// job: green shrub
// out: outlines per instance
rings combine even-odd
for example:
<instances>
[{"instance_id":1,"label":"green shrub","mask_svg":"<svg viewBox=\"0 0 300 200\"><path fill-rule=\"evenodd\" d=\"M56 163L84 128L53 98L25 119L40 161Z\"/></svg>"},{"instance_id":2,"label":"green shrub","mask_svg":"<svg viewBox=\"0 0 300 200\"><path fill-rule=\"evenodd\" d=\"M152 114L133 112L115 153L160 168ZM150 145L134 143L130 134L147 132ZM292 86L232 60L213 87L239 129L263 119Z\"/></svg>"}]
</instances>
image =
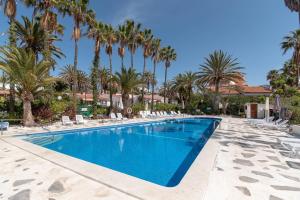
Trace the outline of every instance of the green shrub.
<instances>
[{"instance_id":1,"label":"green shrub","mask_svg":"<svg viewBox=\"0 0 300 200\"><path fill-rule=\"evenodd\" d=\"M108 111L108 109L103 107L97 107L97 112L96 110L97 115L107 115Z\"/></svg>"},{"instance_id":2,"label":"green shrub","mask_svg":"<svg viewBox=\"0 0 300 200\"><path fill-rule=\"evenodd\" d=\"M165 111L169 112L173 110L178 110L178 109L177 105L164 103L157 103L159 104L155 104L155 110L160 111Z\"/></svg>"},{"instance_id":3,"label":"green shrub","mask_svg":"<svg viewBox=\"0 0 300 200\"><path fill-rule=\"evenodd\" d=\"M65 112L67 109L69 105L72 105L70 101L62 100L61 101L57 100L53 100L50 105L50 108L54 115L58 116Z\"/></svg>"},{"instance_id":4,"label":"green shrub","mask_svg":"<svg viewBox=\"0 0 300 200\"><path fill-rule=\"evenodd\" d=\"M292 107L289 109L291 112L291 118L290 120L291 124L300 124L300 107Z\"/></svg>"},{"instance_id":5,"label":"green shrub","mask_svg":"<svg viewBox=\"0 0 300 200\"><path fill-rule=\"evenodd\" d=\"M133 105L132 108L133 114L136 115L140 112L139 111L145 110L145 106L141 103L137 103Z\"/></svg>"}]
</instances>

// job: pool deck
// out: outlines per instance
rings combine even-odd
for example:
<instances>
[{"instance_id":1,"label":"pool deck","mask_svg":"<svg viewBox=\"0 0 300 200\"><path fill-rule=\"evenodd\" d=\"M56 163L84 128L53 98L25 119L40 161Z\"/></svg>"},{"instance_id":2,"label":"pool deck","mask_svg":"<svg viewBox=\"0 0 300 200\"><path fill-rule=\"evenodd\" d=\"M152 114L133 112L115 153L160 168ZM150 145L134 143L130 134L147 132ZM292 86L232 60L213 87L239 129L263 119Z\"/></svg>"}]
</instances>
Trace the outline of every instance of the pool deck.
<instances>
[{"instance_id":1,"label":"pool deck","mask_svg":"<svg viewBox=\"0 0 300 200\"><path fill-rule=\"evenodd\" d=\"M168 188L160 186L74 158L22 141L10 136L31 133L36 133L78 128L97 127L105 125L111 125L111 123L100 124L96 121L90 121L84 125L74 125L70 127L62 126L58 123L47 127L34 128L14 127L4 133L0 138L0 199L19 200L44 200L85 199L89 200L98 199L159 199L178 200L182 199L213 200L296 200L300 200L300 157L295 157L288 151L278 144L276 138L288 137L287 133L273 130L264 130L249 126L244 119L229 118L225 117L216 131L200 153L179 185L173 188ZM151 119L135 119L119 123L133 123L147 121Z\"/></svg>"}]
</instances>

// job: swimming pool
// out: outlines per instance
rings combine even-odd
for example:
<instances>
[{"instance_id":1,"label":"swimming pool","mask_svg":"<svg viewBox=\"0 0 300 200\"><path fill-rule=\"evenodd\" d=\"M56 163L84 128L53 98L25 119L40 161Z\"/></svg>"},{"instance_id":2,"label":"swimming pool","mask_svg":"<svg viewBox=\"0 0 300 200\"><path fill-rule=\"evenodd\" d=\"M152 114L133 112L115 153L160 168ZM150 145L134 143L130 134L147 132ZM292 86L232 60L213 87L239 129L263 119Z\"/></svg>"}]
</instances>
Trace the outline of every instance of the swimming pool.
<instances>
[{"instance_id":1,"label":"swimming pool","mask_svg":"<svg viewBox=\"0 0 300 200\"><path fill-rule=\"evenodd\" d=\"M124 124L112 126L87 129L56 132L26 136L23 139L37 145L86 161L130 175L162 186L171 187L175 186L180 182L214 130L219 121L218 119L200 118L191 118L189 119L174 119L154 122L131 124Z\"/></svg>"}]
</instances>

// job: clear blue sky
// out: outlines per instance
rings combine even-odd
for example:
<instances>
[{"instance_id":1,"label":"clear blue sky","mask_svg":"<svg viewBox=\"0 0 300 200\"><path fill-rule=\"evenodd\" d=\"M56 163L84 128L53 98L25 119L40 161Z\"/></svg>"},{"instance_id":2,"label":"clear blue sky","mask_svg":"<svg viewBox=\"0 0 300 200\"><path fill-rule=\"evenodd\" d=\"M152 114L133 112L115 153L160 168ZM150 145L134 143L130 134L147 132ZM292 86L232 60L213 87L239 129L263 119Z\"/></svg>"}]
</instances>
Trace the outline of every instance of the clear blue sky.
<instances>
[{"instance_id":1,"label":"clear blue sky","mask_svg":"<svg viewBox=\"0 0 300 200\"><path fill-rule=\"evenodd\" d=\"M151 28L156 36L162 39L162 45L170 45L177 50L178 57L177 61L173 63L169 71L169 79L181 72L188 71L197 71L205 56L214 50L221 49L236 57L245 69L244 71L247 75L247 83L253 85L266 84L266 73L270 70L276 68L280 68L289 55L283 56L280 47L280 43L285 35L298 27L297 15L289 11L285 6L283 0L189 0L185 1L179 0L91 0L90 7L96 11L98 19L106 23L110 23L116 25L127 19L133 19L143 24L144 27ZM71 34L73 22L70 16L60 20L66 27L65 34L62 41L56 44L62 48L66 55L66 58L59 61L56 73L62 65L73 64L74 50L74 45L71 39ZM79 68L88 72L92 63L93 55L93 42L85 38L81 38L79 45ZM3 14L3 9L1 9L0 20L0 32L6 32L8 27L7 19ZM18 3L18 19L22 15L26 15L31 16L32 10L26 8L20 3ZM143 63L141 51L138 51L135 57L135 66L141 71ZM120 67L120 60L117 56L117 46L114 50L113 67L117 71ZM163 65L160 64L158 72L158 79L160 83L163 81ZM108 59L102 49L101 60L103 65L108 66ZM0 36L0 45L4 45L6 40L6 36ZM152 64L149 59L147 68L152 70ZM129 65L129 55L127 51L126 65Z\"/></svg>"}]
</instances>

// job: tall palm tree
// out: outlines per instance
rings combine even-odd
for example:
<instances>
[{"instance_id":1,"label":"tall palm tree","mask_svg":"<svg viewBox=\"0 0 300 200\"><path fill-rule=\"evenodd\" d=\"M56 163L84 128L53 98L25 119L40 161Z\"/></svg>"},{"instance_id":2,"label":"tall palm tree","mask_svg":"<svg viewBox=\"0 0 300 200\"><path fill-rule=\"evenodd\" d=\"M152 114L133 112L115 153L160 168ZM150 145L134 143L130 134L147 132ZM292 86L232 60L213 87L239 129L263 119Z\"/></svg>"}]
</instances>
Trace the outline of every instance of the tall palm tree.
<instances>
[{"instance_id":1,"label":"tall palm tree","mask_svg":"<svg viewBox=\"0 0 300 200\"><path fill-rule=\"evenodd\" d=\"M243 69L239 64L236 58L232 58L232 56L227 54L220 50L219 51L215 51L207 57L205 59L204 63L200 65L200 70L198 73L198 81L201 83L208 84L215 87L215 102L214 106L216 112L217 111L218 113L219 101L219 95L220 83L223 82L235 81L239 80L243 80L243 73L240 71Z\"/></svg>"},{"instance_id":2,"label":"tall palm tree","mask_svg":"<svg viewBox=\"0 0 300 200\"><path fill-rule=\"evenodd\" d=\"M100 65L100 51L101 47L105 42L105 27L103 23L95 21L89 25L87 36L95 41L94 50L94 54L93 65L91 75L91 80L93 95L93 112L94 116L96 115L98 98L99 91L98 90L99 75Z\"/></svg>"},{"instance_id":3,"label":"tall palm tree","mask_svg":"<svg viewBox=\"0 0 300 200\"><path fill-rule=\"evenodd\" d=\"M71 0L67 1L59 1L59 11L63 13L63 15L69 14L68 15L73 17L73 20L74 24L72 36L74 40L74 47L75 45L74 52L74 66L75 70L77 70L78 60L78 42L81 37L81 25L85 25L86 23L90 23L94 20L95 16L95 14L92 10L88 8L89 0ZM73 108L76 113L77 107L76 97L77 87L76 89L77 85L76 83L73 89ZM75 78L75 82L77 82L76 77Z\"/></svg>"},{"instance_id":4,"label":"tall palm tree","mask_svg":"<svg viewBox=\"0 0 300 200\"><path fill-rule=\"evenodd\" d=\"M153 39L151 45L151 55L153 63L153 79L152 83L151 100L151 113L153 112L154 108L154 93L156 74L156 67L157 63L161 61L160 58L160 46L161 40L159 39Z\"/></svg>"},{"instance_id":5,"label":"tall palm tree","mask_svg":"<svg viewBox=\"0 0 300 200\"><path fill-rule=\"evenodd\" d=\"M134 68L131 68L127 69L124 67L122 67L121 72L116 72L116 77L115 75L116 81L117 83L120 88L122 96L122 101L124 108L124 114L127 115L127 109L129 106L129 96L130 92L138 87L142 82L140 78L140 74L138 74Z\"/></svg>"},{"instance_id":6,"label":"tall palm tree","mask_svg":"<svg viewBox=\"0 0 300 200\"><path fill-rule=\"evenodd\" d=\"M129 31L128 27L124 24L125 25L119 25L117 33L117 38L119 43L118 52L119 57L120 55L121 61L121 68L124 67L125 67L124 64L125 48L128 43L129 37Z\"/></svg>"},{"instance_id":7,"label":"tall palm tree","mask_svg":"<svg viewBox=\"0 0 300 200\"><path fill-rule=\"evenodd\" d=\"M32 126L35 124L34 119L31 108L31 103L34 99L35 96L42 92L44 87L49 84L51 84L54 80L53 78L49 77L48 72L51 67L51 62L43 60L36 62L35 54L31 51L26 50L20 48L10 47L8 48L1 48L1 52L4 56L1 56L0 64L0 68L4 71L10 76L12 80L17 86L17 91L19 95L23 102L23 122L25 126Z\"/></svg>"},{"instance_id":8,"label":"tall palm tree","mask_svg":"<svg viewBox=\"0 0 300 200\"><path fill-rule=\"evenodd\" d=\"M300 0L284 0L285 2L285 4L293 13L294 11L298 13L299 21L299 26L300 24Z\"/></svg>"},{"instance_id":9,"label":"tall palm tree","mask_svg":"<svg viewBox=\"0 0 300 200\"><path fill-rule=\"evenodd\" d=\"M143 75L143 80L145 80L146 64L146 60L151 54L151 44L153 37L152 33L150 29L145 29L144 31L140 33L140 44L142 45L143 49L143 55L144 59L143 72L142 77ZM142 104L144 104L144 85L142 88Z\"/></svg>"},{"instance_id":10,"label":"tall palm tree","mask_svg":"<svg viewBox=\"0 0 300 200\"><path fill-rule=\"evenodd\" d=\"M109 57L109 62L110 78L110 82L109 86L110 90L110 112L112 111L113 107L112 93L113 85L112 81L113 81L112 63L112 58L113 46L117 41L117 37L116 32L112 26L110 25L105 25L105 33L106 49L106 53Z\"/></svg>"},{"instance_id":11,"label":"tall palm tree","mask_svg":"<svg viewBox=\"0 0 300 200\"><path fill-rule=\"evenodd\" d=\"M136 24L133 20L127 20L125 23L127 31L129 32L128 43L128 50L130 51L131 59L131 66L133 69L134 65L133 57L140 43L140 33L141 25L140 23Z\"/></svg>"},{"instance_id":12,"label":"tall palm tree","mask_svg":"<svg viewBox=\"0 0 300 200\"><path fill-rule=\"evenodd\" d=\"M168 83L167 82L167 71L170 66L171 66L171 62L176 60L177 59L177 55L175 51L176 50L170 47L172 46L170 46L162 48L160 53L161 59L161 60L165 62L165 75L164 84ZM166 103L166 94L164 94L164 103Z\"/></svg>"},{"instance_id":13,"label":"tall palm tree","mask_svg":"<svg viewBox=\"0 0 300 200\"><path fill-rule=\"evenodd\" d=\"M281 47L283 51L284 54L288 52L286 51L292 50L293 52L293 61L297 67L297 83L298 87L300 84L299 80L300 72L299 68L300 62L300 29L297 30L292 32L288 35L289 36L284 37L282 44L281 42Z\"/></svg>"},{"instance_id":14,"label":"tall palm tree","mask_svg":"<svg viewBox=\"0 0 300 200\"><path fill-rule=\"evenodd\" d=\"M16 47L16 43L15 26L15 19L17 11L17 7L16 0L0 0L0 4L3 4L4 2L4 11L5 15L9 18L10 27L9 28L9 45L13 47ZM15 86L11 81L10 83L10 87L9 104L9 110L10 112L14 112L15 108Z\"/></svg>"}]
</instances>

